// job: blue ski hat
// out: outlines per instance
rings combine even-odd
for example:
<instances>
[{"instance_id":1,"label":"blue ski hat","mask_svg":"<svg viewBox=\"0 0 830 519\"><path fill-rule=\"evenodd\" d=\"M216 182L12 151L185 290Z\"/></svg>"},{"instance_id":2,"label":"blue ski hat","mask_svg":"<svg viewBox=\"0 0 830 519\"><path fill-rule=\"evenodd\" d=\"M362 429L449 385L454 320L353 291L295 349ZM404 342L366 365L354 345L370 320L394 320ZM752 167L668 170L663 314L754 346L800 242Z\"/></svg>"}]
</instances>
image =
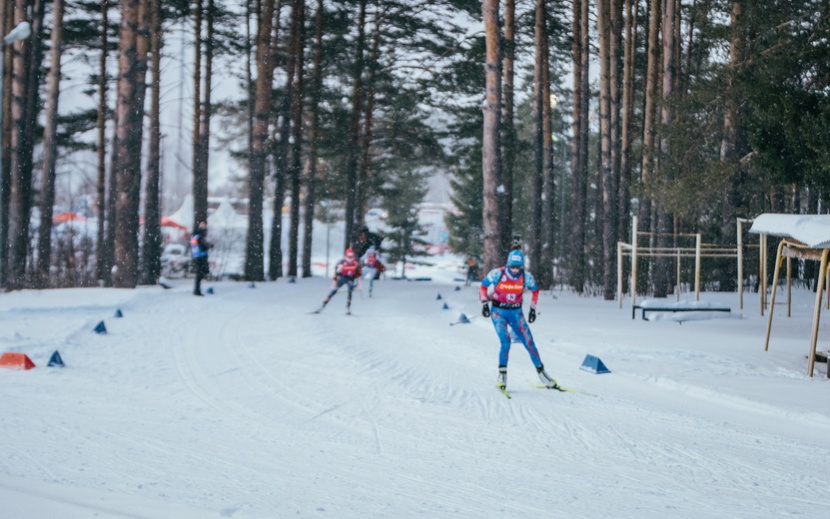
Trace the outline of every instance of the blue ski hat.
<instances>
[{"instance_id":1,"label":"blue ski hat","mask_svg":"<svg viewBox=\"0 0 830 519\"><path fill-rule=\"evenodd\" d=\"M522 251L517 249L518 250L513 250L509 252L507 260L507 267L523 267L524 263L524 257Z\"/></svg>"}]
</instances>

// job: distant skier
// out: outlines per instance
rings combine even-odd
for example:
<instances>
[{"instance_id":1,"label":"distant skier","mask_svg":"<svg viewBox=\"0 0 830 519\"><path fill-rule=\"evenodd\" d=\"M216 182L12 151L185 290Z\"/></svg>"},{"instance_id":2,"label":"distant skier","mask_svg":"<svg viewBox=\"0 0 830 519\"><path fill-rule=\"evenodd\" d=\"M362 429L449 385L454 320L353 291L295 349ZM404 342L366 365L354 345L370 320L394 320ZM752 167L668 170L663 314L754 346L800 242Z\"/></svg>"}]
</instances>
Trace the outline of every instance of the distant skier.
<instances>
[{"instance_id":1,"label":"distant skier","mask_svg":"<svg viewBox=\"0 0 830 519\"><path fill-rule=\"evenodd\" d=\"M491 270L481 282L480 295L483 317L492 317L493 324L501 344L499 359L499 372L498 387L504 391L506 387L508 358L511 344L508 327L512 328L527 350L542 382L547 388L558 389L557 383L546 372L528 326L528 322L533 323L536 318L536 307L538 300L539 288L532 274L524 270L524 258L520 249L514 249L509 252L505 266ZM522 311L522 297L525 289L531 290L532 296L527 322ZM492 296L488 296L488 289L493 286ZM492 297L492 314L488 303Z\"/></svg>"},{"instance_id":2,"label":"distant skier","mask_svg":"<svg viewBox=\"0 0 830 519\"><path fill-rule=\"evenodd\" d=\"M207 222L201 221L195 228L190 240L191 250L191 255L193 262L193 267L195 275L194 296L202 296L201 287L202 280L209 275L209 271L208 252L211 246L206 240L207 230Z\"/></svg>"},{"instance_id":3,"label":"distant skier","mask_svg":"<svg viewBox=\"0 0 830 519\"><path fill-rule=\"evenodd\" d=\"M347 313L350 313L350 308L352 296L356 281L360 277L361 269L360 265L355 256L353 248L347 248L344 257L336 264L334 278L335 284L319 309L313 313L320 313L326 306L331 299L343 285L348 285L347 306Z\"/></svg>"},{"instance_id":4,"label":"distant skier","mask_svg":"<svg viewBox=\"0 0 830 519\"><path fill-rule=\"evenodd\" d=\"M372 297L373 287L373 282L379 275L385 271L385 267L381 261L380 257L376 249L373 244L361 258L361 265L363 272L362 278L368 280L369 290L369 297Z\"/></svg>"}]
</instances>

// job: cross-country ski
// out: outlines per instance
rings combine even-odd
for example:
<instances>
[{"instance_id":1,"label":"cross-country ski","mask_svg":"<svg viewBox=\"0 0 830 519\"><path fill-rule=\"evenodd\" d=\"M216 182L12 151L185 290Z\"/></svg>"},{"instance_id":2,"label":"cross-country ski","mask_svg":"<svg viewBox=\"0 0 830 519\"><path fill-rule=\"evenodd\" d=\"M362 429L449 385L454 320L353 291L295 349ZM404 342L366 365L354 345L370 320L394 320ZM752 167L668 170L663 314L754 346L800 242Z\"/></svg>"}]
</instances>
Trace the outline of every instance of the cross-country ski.
<instances>
[{"instance_id":1,"label":"cross-country ski","mask_svg":"<svg viewBox=\"0 0 830 519\"><path fill-rule=\"evenodd\" d=\"M540 389L546 389L555 391L564 392L576 393L585 395L590 396L598 396L595 394L591 393L577 389L566 387L561 386L557 384L556 386L552 387L546 385L538 384L533 384L532 387Z\"/></svg>"}]
</instances>

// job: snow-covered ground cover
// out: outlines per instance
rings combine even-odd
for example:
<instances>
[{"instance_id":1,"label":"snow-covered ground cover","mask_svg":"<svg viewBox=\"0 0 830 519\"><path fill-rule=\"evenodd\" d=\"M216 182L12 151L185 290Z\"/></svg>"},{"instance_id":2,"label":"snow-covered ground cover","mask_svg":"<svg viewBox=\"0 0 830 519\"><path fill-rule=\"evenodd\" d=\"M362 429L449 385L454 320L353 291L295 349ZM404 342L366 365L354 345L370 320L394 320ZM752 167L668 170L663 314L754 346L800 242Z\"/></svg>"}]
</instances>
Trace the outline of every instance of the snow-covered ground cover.
<instances>
[{"instance_id":1,"label":"snow-covered ground cover","mask_svg":"<svg viewBox=\"0 0 830 519\"><path fill-rule=\"evenodd\" d=\"M38 366L28 371L0 370L0 518L270 518L293 517L366 518L715 518L826 517L830 470L826 446L830 428L830 383L820 362L813 379L805 376L814 294L795 291L791 319L778 308L768 353L763 348L766 319L760 316L757 295L748 295L741 311L735 294L703 294L701 299L744 315L682 322L631 319L631 306L560 292L541 295L538 320L531 327L549 373L563 384L598 396L534 389L536 374L522 345L513 345L507 383L514 396L509 401L496 388L498 343L489 321L479 316L478 287L458 283L460 259L446 256L436 266L407 273L430 281L376 281L373 299L357 291L350 316L346 316L342 290L319 316L307 313L318 307L332 283L322 277L250 285L225 281L204 284L215 292L203 298L192 297L192 279L174 280L175 288L144 287L136 290L86 289L17 292L0 295L0 350L26 353ZM579 369L586 354L598 356L612 373L598 375ZM45 366L56 349L67 365L63 369ZM827 324L823 324L819 350L827 350ZM108 333L97 335L91 329L103 319ZM463 312L472 322L451 326Z\"/></svg>"}]
</instances>

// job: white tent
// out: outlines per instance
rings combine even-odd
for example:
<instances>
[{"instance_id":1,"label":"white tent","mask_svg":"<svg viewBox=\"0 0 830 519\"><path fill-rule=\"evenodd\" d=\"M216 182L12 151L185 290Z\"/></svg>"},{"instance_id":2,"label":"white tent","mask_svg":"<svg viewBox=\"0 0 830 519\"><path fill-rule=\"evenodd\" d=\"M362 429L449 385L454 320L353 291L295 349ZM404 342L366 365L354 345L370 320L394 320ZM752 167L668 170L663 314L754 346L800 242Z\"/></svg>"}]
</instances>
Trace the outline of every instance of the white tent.
<instances>
[{"instance_id":1,"label":"white tent","mask_svg":"<svg viewBox=\"0 0 830 519\"><path fill-rule=\"evenodd\" d=\"M812 377L814 368L823 293L827 278L828 258L830 251L830 215L762 214L754 220L750 232L761 235L761 255L765 258L766 248L766 237L771 236L781 238L778 246L773 279L765 344L765 350L768 349L775 303L775 298L780 268L785 257L789 261L793 258L821 261L815 301L807 373ZM787 272L787 286L789 291L790 284L788 267ZM761 278L766 280L766 272L762 271ZM766 260L761 264L766 266Z\"/></svg>"},{"instance_id":2,"label":"white tent","mask_svg":"<svg viewBox=\"0 0 830 519\"><path fill-rule=\"evenodd\" d=\"M189 230L192 230L194 226L193 218L194 204L192 194L185 195L185 197L179 209L167 217L172 221L183 226Z\"/></svg>"},{"instance_id":3,"label":"white tent","mask_svg":"<svg viewBox=\"0 0 830 519\"><path fill-rule=\"evenodd\" d=\"M220 275L231 272L241 272L248 226L248 216L236 212L228 198L224 197L217 208L208 216L208 240L213 246L210 256L213 270L215 269L215 274Z\"/></svg>"},{"instance_id":4,"label":"white tent","mask_svg":"<svg viewBox=\"0 0 830 519\"><path fill-rule=\"evenodd\" d=\"M229 199L224 197L217 208L208 218L208 223L209 229L225 229L246 230L248 225L248 220L247 216L239 214L235 211Z\"/></svg>"}]
</instances>

